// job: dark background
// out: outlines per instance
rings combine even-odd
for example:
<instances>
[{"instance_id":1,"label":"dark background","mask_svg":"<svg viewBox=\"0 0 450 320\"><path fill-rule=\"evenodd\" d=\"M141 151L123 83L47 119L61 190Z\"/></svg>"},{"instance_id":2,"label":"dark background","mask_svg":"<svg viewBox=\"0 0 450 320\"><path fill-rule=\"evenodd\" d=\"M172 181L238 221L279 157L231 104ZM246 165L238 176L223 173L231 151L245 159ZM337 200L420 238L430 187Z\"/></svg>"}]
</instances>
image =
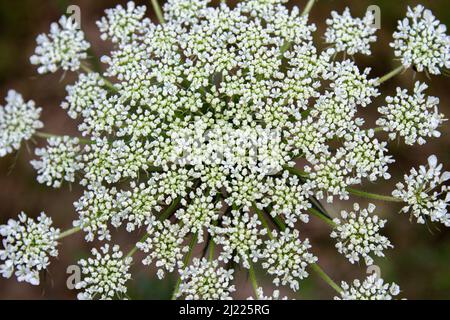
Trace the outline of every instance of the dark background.
<instances>
[{"instance_id":1,"label":"dark background","mask_svg":"<svg viewBox=\"0 0 450 320\"><path fill-rule=\"evenodd\" d=\"M39 76L29 61L35 47L35 38L39 33L48 32L50 23L58 20L69 4L80 5L82 13L82 26L96 56L109 53L109 44L100 40L95 21L101 17L105 9L127 1L121 1L7 0L0 0L0 102L2 106L8 89L14 89L22 93L25 99L34 99L43 109L43 119L46 126L45 131L60 134L77 135L76 125L59 106L65 95L65 86L76 81L73 73ZM387 259L376 259L376 263L381 269L383 279L394 281L402 288L402 296L411 299L450 299L450 231L443 226L423 226L409 221L409 215L399 214L400 205L378 202L374 202L378 207L377 214L389 220L385 232L396 248L386 251ZM30 142L17 154L0 159L0 224L6 223L9 218L15 218L22 210L33 217L44 211L54 219L55 225L64 230L69 228L76 216L72 204L83 192L78 186L65 186L59 190L48 189L35 182L35 173L29 162L33 157L32 151L36 144L42 145L42 141ZM380 5L382 16L382 29L378 31L378 42L372 45L372 57L359 56L354 57L360 66L369 66L373 68L372 76L382 76L398 65L389 46L397 21L405 16L407 5L423 4L433 12L442 23L450 26L450 0L419 1L319 0L312 9L311 19L319 28L314 37L319 47L323 47L323 36L326 20L332 10L342 12L345 6L349 6L353 16L363 16L369 5ZM66 268L88 254L91 244L84 243L82 235L78 234L62 241L59 258L53 261L40 286L36 287L10 280L0 279L0 299L73 299L77 294L66 288ZM448 125L441 129L442 138L430 140L426 146L405 147L402 143L390 142L390 150L397 162L391 166L392 181L374 184L366 183L365 189L389 195L394 186L411 167L426 163L427 156L435 153L449 171L449 132ZM366 267L350 265L345 258L337 253L329 236L330 231L325 224L313 218L311 222L301 228L303 236L311 239L314 253L318 256L320 265L337 281L366 277ZM412 89L415 80L426 81L430 87L426 93L441 97L440 111L448 116L450 112L449 78L442 76L433 76L429 79L423 74L416 74L409 71L382 85L383 96L362 112L368 124L373 126L377 115L376 109L387 94L393 95L397 86ZM174 277L161 281L156 280L154 271L142 266L138 254L135 260L129 294L133 299L168 299L173 289ZM289 290L280 290L291 298L302 299L325 299L333 297L335 293L313 273L308 279L301 282L300 292L294 294ZM244 272L237 272L238 298L245 298L251 295L251 288ZM119 232L112 237L127 252L139 236ZM328 209L335 213L352 205L350 201L346 203L336 203ZM260 286L271 288L271 280L259 272ZM308 0L291 0L287 6L297 5L302 8ZM149 15L154 14L149 1L135 1L147 5ZM352 198L364 206L368 203L363 199Z\"/></svg>"}]
</instances>

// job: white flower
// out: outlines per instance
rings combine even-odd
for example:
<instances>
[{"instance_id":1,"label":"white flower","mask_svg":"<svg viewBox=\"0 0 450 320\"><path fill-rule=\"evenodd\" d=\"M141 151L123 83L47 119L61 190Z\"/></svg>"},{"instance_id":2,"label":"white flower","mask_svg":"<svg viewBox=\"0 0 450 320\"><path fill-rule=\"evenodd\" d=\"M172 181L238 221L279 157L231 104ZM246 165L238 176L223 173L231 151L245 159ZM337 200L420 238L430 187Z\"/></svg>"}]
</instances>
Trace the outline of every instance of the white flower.
<instances>
[{"instance_id":1,"label":"white flower","mask_svg":"<svg viewBox=\"0 0 450 320\"><path fill-rule=\"evenodd\" d=\"M198 21L197 17L200 15L200 11L206 8L211 1L212 0L168 0L164 5L163 9L164 13L164 19L173 23L181 23L192 24Z\"/></svg>"},{"instance_id":2,"label":"white flower","mask_svg":"<svg viewBox=\"0 0 450 320\"><path fill-rule=\"evenodd\" d=\"M251 215L247 213L243 213L238 211L232 211L231 216L224 216L221 227L211 227L211 233L214 239L215 243L223 247L219 259L225 262L232 260L237 263L241 263L245 268L250 269L250 262L256 262L260 257L260 247L263 242L261 237L266 234L266 230L261 228L261 222L256 215Z\"/></svg>"},{"instance_id":3,"label":"white flower","mask_svg":"<svg viewBox=\"0 0 450 320\"><path fill-rule=\"evenodd\" d=\"M395 49L395 56L400 58L403 65L408 68L413 65L418 72L427 71L433 74L440 74L443 68L450 68L450 37L446 34L447 30L446 26L436 19L430 10L426 9L421 4L413 8L408 7L407 17L398 22L397 30L393 35L394 41L389 45Z\"/></svg>"},{"instance_id":4,"label":"white flower","mask_svg":"<svg viewBox=\"0 0 450 320\"><path fill-rule=\"evenodd\" d=\"M288 300L288 297L279 295L281 294L279 290L274 290L272 294L272 296L265 296L264 291L262 287L258 287L260 288L257 288L257 294L255 298L254 297L250 297L246 299L249 300Z\"/></svg>"},{"instance_id":5,"label":"white flower","mask_svg":"<svg viewBox=\"0 0 450 320\"><path fill-rule=\"evenodd\" d=\"M42 128L43 124L39 119L42 109L40 108L36 108L34 101L25 102L20 94L13 90L10 90L6 98L6 106L0 106L0 157L3 157L8 154L20 149L22 141L30 139L34 134L36 130Z\"/></svg>"},{"instance_id":6,"label":"white flower","mask_svg":"<svg viewBox=\"0 0 450 320\"><path fill-rule=\"evenodd\" d=\"M176 212L176 217L181 220L185 227L188 228L191 233L199 235L198 236L199 243L203 242L204 229L209 230L218 219L219 217L219 210L222 206L221 202L214 203L213 197L200 194L200 189L197 194L191 193L190 196L191 200L188 205L184 198L181 203L187 207L180 209Z\"/></svg>"},{"instance_id":7,"label":"white flower","mask_svg":"<svg viewBox=\"0 0 450 320\"><path fill-rule=\"evenodd\" d=\"M94 72L86 74L80 74L77 82L73 85L65 87L68 94L65 101L60 105L63 109L67 110L68 114L71 118L76 119L78 115L90 110L96 102L106 100L107 91L103 88L105 84L103 79L100 74Z\"/></svg>"},{"instance_id":8,"label":"white flower","mask_svg":"<svg viewBox=\"0 0 450 320\"><path fill-rule=\"evenodd\" d=\"M127 292L126 282L131 279L131 275L129 269L132 262L132 257L125 257L117 245L113 246L111 251L109 245L105 244L100 250L92 249L92 256L86 260L82 259L78 263L82 269L83 279L75 285L77 290L83 290L78 295L78 300L110 300L116 298L124 298Z\"/></svg>"},{"instance_id":9,"label":"white flower","mask_svg":"<svg viewBox=\"0 0 450 320\"><path fill-rule=\"evenodd\" d=\"M382 126L384 130L388 132L391 139L395 139L398 135L405 138L405 144L412 145L416 143L422 145L426 143L425 138L440 137L441 133L436 129L446 121L443 114L439 113L438 109L439 99L432 96L427 96L423 93L428 87L425 83L415 82L414 95L409 95L406 89L397 88L397 94L394 98L389 96L386 98L387 106L380 107L378 110L383 116L377 120L377 125Z\"/></svg>"},{"instance_id":10,"label":"white flower","mask_svg":"<svg viewBox=\"0 0 450 320\"><path fill-rule=\"evenodd\" d=\"M384 256L383 250L392 247L390 241L384 236L380 235L380 231L384 226L387 220L382 220L376 215L370 216L376 210L376 206L370 203L367 209L360 209L359 204L355 203L353 209L354 211L349 212L345 211L340 212L342 219L338 218L332 220L336 225L330 237L337 239L336 247L339 253L343 254L352 264L360 261L360 258L364 259L366 265L373 265L373 260L371 254L382 257Z\"/></svg>"},{"instance_id":11,"label":"white flower","mask_svg":"<svg viewBox=\"0 0 450 320\"><path fill-rule=\"evenodd\" d=\"M341 286L344 291L342 292L340 297L335 297L335 300L393 300L400 292L399 286L394 283L390 284L388 283L384 283L384 280L380 278L375 274L367 277L362 283L359 279L354 280L352 284L347 284L346 282L342 282Z\"/></svg>"},{"instance_id":12,"label":"white flower","mask_svg":"<svg viewBox=\"0 0 450 320\"><path fill-rule=\"evenodd\" d=\"M10 278L14 272L19 282L25 281L33 285L40 285L39 272L46 269L50 265L49 257L58 257L57 242L60 232L60 230L52 227L52 219L41 213L36 221L28 217L23 212L18 216L18 221L10 219L7 225L0 225L0 234L2 238L3 249L0 250L0 260L4 262L0 266L0 274L6 278Z\"/></svg>"},{"instance_id":13,"label":"white flower","mask_svg":"<svg viewBox=\"0 0 450 320\"><path fill-rule=\"evenodd\" d=\"M392 194L394 197L403 201L408 205L401 209L405 213L409 212L416 218L418 223L423 224L429 219L433 222L439 222L450 228L450 213L447 211L450 204L450 186L443 184L450 180L450 172L442 172L443 165L438 163L435 155L428 157L428 166L420 166L418 170L412 168L409 175L405 175L405 183L398 183Z\"/></svg>"},{"instance_id":14,"label":"white flower","mask_svg":"<svg viewBox=\"0 0 450 320\"><path fill-rule=\"evenodd\" d=\"M299 238L299 231L287 229L279 234L275 231L273 234L274 239L265 241L265 247L262 253L263 258L262 267L271 275L275 276L273 281L275 285L289 285L292 290L297 291L299 288L299 281L308 277L309 275L306 269L308 265L317 262L318 260L314 255L309 252L310 246L308 238L302 242Z\"/></svg>"},{"instance_id":15,"label":"white flower","mask_svg":"<svg viewBox=\"0 0 450 320\"><path fill-rule=\"evenodd\" d=\"M273 179L269 178L267 182L270 188L266 197L263 198L261 202L264 206L271 206L270 214L274 217L278 215L284 215L286 223L293 228L298 219L305 223L309 223L309 216L305 211L311 207L311 205L308 200L312 192L308 189L310 185L301 182L297 176L290 176L288 171L284 171L282 177Z\"/></svg>"},{"instance_id":16,"label":"white flower","mask_svg":"<svg viewBox=\"0 0 450 320\"><path fill-rule=\"evenodd\" d=\"M62 16L58 23L52 23L49 35L42 34L37 37L37 46L35 50L35 54L30 58L31 64L39 66L37 71L41 74L48 73L54 73L60 68L66 71L75 71L79 69L82 60L87 58L87 51L91 46L84 38L84 33L80 31L77 23L73 18L69 18Z\"/></svg>"},{"instance_id":17,"label":"white flower","mask_svg":"<svg viewBox=\"0 0 450 320\"><path fill-rule=\"evenodd\" d=\"M87 233L85 237L86 241L91 242L97 236L99 240L110 240L111 238L110 232L108 228L108 223L115 221L113 216L117 215L117 206L116 194L117 192L115 188L109 189L104 186L94 184L88 186L83 195L78 201L74 202L75 209L79 216L77 220L73 223L75 227L79 227Z\"/></svg>"},{"instance_id":18,"label":"white flower","mask_svg":"<svg viewBox=\"0 0 450 320\"><path fill-rule=\"evenodd\" d=\"M181 282L177 296L178 298L182 297L188 300L231 300L230 294L235 291L235 287L231 284L233 280L233 276L234 270L227 270L219 266L216 260L209 262L205 259L199 259L195 258L191 265L180 271Z\"/></svg>"},{"instance_id":19,"label":"white flower","mask_svg":"<svg viewBox=\"0 0 450 320\"><path fill-rule=\"evenodd\" d=\"M146 6L136 6L133 1L129 1L125 9L121 4L112 9L105 10L106 16L96 23L101 33L101 37L103 40L110 39L116 43L118 42L125 43L130 41L144 31L145 29L150 23L149 18L144 18L146 11Z\"/></svg>"},{"instance_id":20,"label":"white flower","mask_svg":"<svg viewBox=\"0 0 450 320\"><path fill-rule=\"evenodd\" d=\"M184 254L188 251L188 247L183 245L185 238L188 233L186 229L177 224L172 224L168 219L162 222L157 220L154 216L149 219L147 231L148 235L146 240L137 244L138 249L147 254L146 258L142 261L144 265L151 265L154 260L158 270L157 275L159 279L163 279L165 275L165 271L171 273L177 268L184 268L183 261Z\"/></svg>"},{"instance_id":21,"label":"white flower","mask_svg":"<svg viewBox=\"0 0 450 320\"><path fill-rule=\"evenodd\" d=\"M35 150L36 155L41 159L31 161L32 166L37 170L38 173L37 182L48 185L58 189L62 184L64 180L71 183L75 182L75 173L83 167L81 160L79 141L77 138L71 138L67 136L62 137L52 137L48 139L48 146L45 148L39 148Z\"/></svg>"},{"instance_id":22,"label":"white flower","mask_svg":"<svg viewBox=\"0 0 450 320\"><path fill-rule=\"evenodd\" d=\"M366 55L371 55L370 46L371 43L376 42L377 38L375 35L376 29L374 26L374 14L370 11L367 12L363 19L358 18L354 18L351 16L350 9L347 7L341 16L335 11L331 11L332 19L327 19L326 22L328 26L325 35L326 43L334 45L337 52L345 52L350 55L353 55L359 52Z\"/></svg>"}]
</instances>

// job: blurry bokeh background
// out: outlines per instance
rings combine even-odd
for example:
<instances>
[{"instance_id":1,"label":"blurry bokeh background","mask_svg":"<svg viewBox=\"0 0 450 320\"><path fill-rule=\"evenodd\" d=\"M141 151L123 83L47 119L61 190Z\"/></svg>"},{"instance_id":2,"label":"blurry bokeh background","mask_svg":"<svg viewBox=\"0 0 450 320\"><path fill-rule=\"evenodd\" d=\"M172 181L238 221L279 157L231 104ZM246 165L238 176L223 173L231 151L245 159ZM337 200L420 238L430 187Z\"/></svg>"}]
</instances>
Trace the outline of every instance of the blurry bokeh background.
<instances>
[{"instance_id":1,"label":"blurry bokeh background","mask_svg":"<svg viewBox=\"0 0 450 320\"><path fill-rule=\"evenodd\" d=\"M110 44L100 40L95 21L102 16L103 10L127 1L103 0L99 1L33 0L0 0L0 102L2 106L8 89L14 89L22 93L26 99L34 99L43 109L44 131L59 134L77 135L76 125L59 106L65 95L65 86L76 81L73 73L39 76L28 60L34 50L36 35L48 31L50 23L57 20L70 4L80 5L82 13L82 25L97 57L108 52ZM399 214L400 205L378 202L374 202L378 207L377 214L389 220L385 233L396 247L392 250L387 250L387 259L376 259L376 263L381 269L383 279L396 282L402 288L402 296L411 299L450 299L450 229L438 226L422 226L410 221L408 215ZM22 210L33 217L44 211L54 219L54 224L64 230L70 227L75 215L72 203L79 198L82 192L81 188L65 186L59 190L48 189L35 182L35 174L29 162L33 157L33 149L44 141L28 142L19 153L0 159L0 224L6 223L9 218L15 218ZM378 42L372 46L373 55L369 57L359 55L355 57L359 65L373 67L372 76L382 76L398 65L389 46L397 21L405 16L407 6L421 3L430 8L441 22L450 27L450 0L399 1L385 0L319 0L311 12L311 19L318 27L315 41L322 48L325 20L333 9L341 12L349 5L354 16L363 16L369 4L381 7L382 29L378 31ZM0 299L74 299L77 293L66 288L66 268L88 254L91 247L83 241L82 235L78 234L62 241L59 258L53 261L40 286L34 287L11 280L0 279ZM364 189L389 195L394 186L411 167L426 163L427 156L435 153L450 171L450 132L448 124L442 131L442 138L432 140L424 146L406 147L402 143L390 142L390 149L397 162L391 167L392 179L388 183L366 184ZM310 223L301 227L302 236L311 238L314 253L318 256L321 266L337 281L363 278L366 274L365 266L351 266L345 258L336 252L333 241L329 237L329 227L313 217ZM170 277L164 281L157 281L154 272L140 265L140 257L136 256L129 296L135 299L164 299L170 297L175 279ZM383 96L395 93L395 87L400 86L411 89L415 80L426 81L430 86L428 93L441 98L441 111L450 117L450 79L444 76L427 78L424 74L417 74L409 71L382 85ZM302 282L300 292L294 294L288 290L280 290L291 298L302 299L325 299L334 297L334 292L313 273L308 279ZM238 288L237 298L245 298L251 295L251 287L244 272L238 272L237 282ZM141 235L131 236L119 231L112 237L127 252ZM377 115L376 108L384 102L382 97L362 111L369 125L373 125ZM328 209L335 213L352 205L351 201L343 203L336 203ZM271 282L261 271L258 277L265 288L271 287ZM291 0L287 6L297 5L303 7L308 0ZM149 7L148 14L153 15L149 1L135 1ZM366 205L367 200L354 198L355 202Z\"/></svg>"}]
</instances>

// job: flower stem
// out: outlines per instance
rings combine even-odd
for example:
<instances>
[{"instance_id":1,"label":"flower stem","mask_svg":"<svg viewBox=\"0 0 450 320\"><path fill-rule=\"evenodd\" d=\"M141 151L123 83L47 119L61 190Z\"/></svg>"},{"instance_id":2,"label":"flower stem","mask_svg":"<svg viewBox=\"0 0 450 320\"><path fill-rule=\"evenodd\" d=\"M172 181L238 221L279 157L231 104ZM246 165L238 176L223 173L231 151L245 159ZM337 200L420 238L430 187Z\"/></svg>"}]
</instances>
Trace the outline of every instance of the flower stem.
<instances>
[{"instance_id":1,"label":"flower stem","mask_svg":"<svg viewBox=\"0 0 450 320\"><path fill-rule=\"evenodd\" d=\"M66 135L60 135L48 133L41 132L37 131L36 133L35 131L35 136L41 138L45 139L52 138L64 137ZM76 138L78 139L80 143L89 144L95 143L91 140L77 137L70 137L72 138Z\"/></svg>"},{"instance_id":2,"label":"flower stem","mask_svg":"<svg viewBox=\"0 0 450 320\"><path fill-rule=\"evenodd\" d=\"M172 203L164 212L159 218L159 221L163 221L169 218L176 210L178 206L181 201L181 198L177 198ZM136 253L138 249L136 244L131 251L126 255L126 258L131 257ZM138 243L142 243L146 241L149 236L147 232L139 241Z\"/></svg>"},{"instance_id":3,"label":"flower stem","mask_svg":"<svg viewBox=\"0 0 450 320\"><path fill-rule=\"evenodd\" d=\"M270 239L273 239L273 235L268 223L264 216L264 212L258 209L256 205L254 203L253 208L254 210L257 214L262 224L267 231L268 235Z\"/></svg>"},{"instance_id":4,"label":"flower stem","mask_svg":"<svg viewBox=\"0 0 450 320\"><path fill-rule=\"evenodd\" d=\"M250 261L249 264L250 262L249 275L254 292L256 296L256 299L259 299L258 292L258 288L259 288L255 272L253 264Z\"/></svg>"},{"instance_id":5,"label":"flower stem","mask_svg":"<svg viewBox=\"0 0 450 320\"><path fill-rule=\"evenodd\" d=\"M399 74L405 70L404 66L400 66L398 67L382 77L378 79L378 84L381 84L385 82L390 79Z\"/></svg>"},{"instance_id":6,"label":"flower stem","mask_svg":"<svg viewBox=\"0 0 450 320\"><path fill-rule=\"evenodd\" d=\"M290 167L286 166L283 168L291 173L301 178L309 178L309 175L305 172L301 170L294 167Z\"/></svg>"},{"instance_id":7,"label":"flower stem","mask_svg":"<svg viewBox=\"0 0 450 320\"><path fill-rule=\"evenodd\" d=\"M317 0L309 0L302 14L304 16L309 14L312 8L316 1Z\"/></svg>"},{"instance_id":8,"label":"flower stem","mask_svg":"<svg viewBox=\"0 0 450 320\"><path fill-rule=\"evenodd\" d=\"M328 217L324 216L321 212L314 208L310 208L309 211L310 213L324 221L332 227L335 228L336 226L336 225L333 221L333 220Z\"/></svg>"},{"instance_id":9,"label":"flower stem","mask_svg":"<svg viewBox=\"0 0 450 320\"><path fill-rule=\"evenodd\" d=\"M152 5L159 22L162 24L166 23L165 22L161 8L157 0L151 0Z\"/></svg>"},{"instance_id":10,"label":"flower stem","mask_svg":"<svg viewBox=\"0 0 450 320\"><path fill-rule=\"evenodd\" d=\"M112 82L111 82L107 79L105 77L101 76L101 80L102 79L104 83L107 88L114 92L117 92L117 89ZM96 71L94 71L88 66L84 63L81 63L81 68L84 72L89 73L93 73Z\"/></svg>"},{"instance_id":11,"label":"flower stem","mask_svg":"<svg viewBox=\"0 0 450 320\"><path fill-rule=\"evenodd\" d=\"M347 188L347 190L350 194L364 198L377 200L391 202L399 202L397 203L403 202L402 200L389 196L372 193L367 192L351 188Z\"/></svg>"},{"instance_id":12,"label":"flower stem","mask_svg":"<svg viewBox=\"0 0 450 320\"><path fill-rule=\"evenodd\" d=\"M314 263L315 264L311 264L312 269L328 284L336 291L339 293L340 293L343 291L341 287L328 276L318 264Z\"/></svg>"},{"instance_id":13,"label":"flower stem","mask_svg":"<svg viewBox=\"0 0 450 320\"><path fill-rule=\"evenodd\" d=\"M191 259L194 247L197 242L198 238L198 234L195 234L192 238L189 245L189 249L184 259L183 263L183 267L186 267L189 263L190 259ZM176 284L172 297L172 300L176 300L177 299L177 295L181 284L181 277L179 277Z\"/></svg>"},{"instance_id":14,"label":"flower stem","mask_svg":"<svg viewBox=\"0 0 450 320\"><path fill-rule=\"evenodd\" d=\"M61 240L72 235L81 231L81 229L80 227L77 227L70 229L59 234L58 240Z\"/></svg>"}]
</instances>

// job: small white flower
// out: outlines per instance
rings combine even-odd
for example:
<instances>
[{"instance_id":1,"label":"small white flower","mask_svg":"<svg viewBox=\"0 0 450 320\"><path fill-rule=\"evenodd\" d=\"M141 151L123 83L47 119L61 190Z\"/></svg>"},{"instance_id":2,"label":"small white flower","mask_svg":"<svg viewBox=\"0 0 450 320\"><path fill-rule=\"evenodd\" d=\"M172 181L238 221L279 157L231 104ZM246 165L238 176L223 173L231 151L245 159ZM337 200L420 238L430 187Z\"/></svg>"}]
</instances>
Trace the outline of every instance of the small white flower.
<instances>
[{"instance_id":1,"label":"small white flower","mask_svg":"<svg viewBox=\"0 0 450 320\"><path fill-rule=\"evenodd\" d=\"M129 271L132 261L132 257L125 257L116 244L110 251L110 246L106 243L99 252L96 248L92 249L92 256L85 260L83 259L78 262L82 269L83 279L75 286L77 290L83 290L78 295L78 300L110 300L116 298L124 298L127 292L126 282L131 279L131 275Z\"/></svg>"},{"instance_id":2,"label":"small white flower","mask_svg":"<svg viewBox=\"0 0 450 320\"><path fill-rule=\"evenodd\" d=\"M420 166L418 170L412 168L409 175L405 175L405 183L398 183L392 194L394 197L403 201L408 205L401 209L405 213L410 212L417 220L418 224L424 224L428 219L434 222L439 222L450 228L450 213L447 211L450 204L450 187L445 184L450 178L450 172L442 172L443 164L438 164L436 155L433 155L428 158L428 166Z\"/></svg>"},{"instance_id":3,"label":"small white flower","mask_svg":"<svg viewBox=\"0 0 450 320\"><path fill-rule=\"evenodd\" d=\"M310 263L311 265L319 260L316 257L308 251L311 247L308 239L301 241L299 238L299 231L287 229L279 234L275 230L273 233L274 240L267 240L265 243L265 247L262 253L263 258L262 267L271 275L275 276L273 281L275 285L289 285L292 290L297 291L299 288L299 281L308 277L309 275L306 269Z\"/></svg>"},{"instance_id":4,"label":"small white flower","mask_svg":"<svg viewBox=\"0 0 450 320\"><path fill-rule=\"evenodd\" d=\"M334 45L337 52L345 52L350 55L353 55L359 52L366 55L371 55L370 46L371 43L376 42L377 38L375 34L377 29L373 26L374 22L374 14L370 11L367 12L363 19L358 18L354 18L351 16L350 9L347 7L341 16L335 11L331 11L332 18L326 20L328 27L325 34L326 43Z\"/></svg>"},{"instance_id":5,"label":"small white flower","mask_svg":"<svg viewBox=\"0 0 450 320\"><path fill-rule=\"evenodd\" d=\"M177 296L178 298L182 297L187 300L232 300L230 294L235 291L235 287L231 284L233 280L233 276L234 270L227 270L219 266L216 260L209 262L205 259L199 259L195 258L191 265L180 271L181 282Z\"/></svg>"},{"instance_id":6,"label":"small white flower","mask_svg":"<svg viewBox=\"0 0 450 320\"><path fill-rule=\"evenodd\" d=\"M440 74L443 68L450 68L450 37L446 34L447 30L446 26L436 19L430 10L426 9L421 4L413 8L408 6L407 17L398 22L397 30L393 35L394 41L389 45L395 49L395 56L400 58L403 65L408 68L412 65L420 72L427 71L433 74Z\"/></svg>"},{"instance_id":7,"label":"small white flower","mask_svg":"<svg viewBox=\"0 0 450 320\"><path fill-rule=\"evenodd\" d=\"M425 96L424 91L429 87L424 83L416 82L413 95L409 95L407 91L397 88L397 94L394 98L389 96L386 98L387 106L380 107L378 110L383 116L377 120L377 125L382 126L385 131L389 132L390 139L395 139L398 135L405 138L405 144L412 145L416 143L422 145L426 143L425 138L440 137L441 133L437 130L446 120L443 114L439 113L438 109L439 99L432 96Z\"/></svg>"},{"instance_id":8,"label":"small white flower","mask_svg":"<svg viewBox=\"0 0 450 320\"><path fill-rule=\"evenodd\" d=\"M177 268L184 268L183 261L184 254L188 251L188 247L183 245L185 238L188 233L186 229L181 227L177 224L172 224L168 219L163 222L159 221L154 217L150 217L147 230L148 237L145 241L137 244L138 249L147 254L146 258L142 261L144 265L151 265L154 261L158 270L157 275L159 279L163 279L165 275L165 271L171 273Z\"/></svg>"},{"instance_id":9,"label":"small white flower","mask_svg":"<svg viewBox=\"0 0 450 320\"><path fill-rule=\"evenodd\" d=\"M249 300L288 300L288 297L284 296L281 296L279 290L274 290L272 294L272 296L265 296L264 291L262 287L257 288L257 293L256 297L250 297L246 299Z\"/></svg>"},{"instance_id":10,"label":"small white flower","mask_svg":"<svg viewBox=\"0 0 450 320\"><path fill-rule=\"evenodd\" d=\"M42 109L36 107L34 101L25 102L20 94L13 90L10 90L6 98L6 106L0 106L0 157L3 157L8 154L20 149L22 141L30 139L34 134L36 130L42 128L43 124L39 119Z\"/></svg>"},{"instance_id":11,"label":"small white flower","mask_svg":"<svg viewBox=\"0 0 450 320\"><path fill-rule=\"evenodd\" d=\"M383 250L392 247L390 241L384 236L380 235L380 231L384 226L386 222L375 215L371 216L377 207L370 203L367 209L360 209L359 204L354 203L354 211L349 212L345 211L341 211L341 218L337 218L332 221L337 225L332 232L330 237L337 239L336 247L339 253L343 254L352 264L360 261L360 258L364 259L366 265L373 265L373 260L371 254L382 257L384 256Z\"/></svg>"},{"instance_id":12,"label":"small white flower","mask_svg":"<svg viewBox=\"0 0 450 320\"><path fill-rule=\"evenodd\" d=\"M73 85L65 87L68 94L65 101L60 105L63 109L67 110L68 114L71 118L76 119L78 115L83 113L92 108L97 101L106 100L107 91L103 87L105 84L103 79L100 74L94 72L86 74L80 74L77 82Z\"/></svg>"},{"instance_id":13,"label":"small white flower","mask_svg":"<svg viewBox=\"0 0 450 320\"><path fill-rule=\"evenodd\" d=\"M38 174L37 180L38 182L54 188L59 188L65 180L66 182L75 183L75 173L83 167L81 160L79 141L77 138L71 138L67 136L62 137L52 137L48 139L48 146L45 148L39 148L35 150L36 155L41 159L31 161L32 166L37 170Z\"/></svg>"},{"instance_id":14,"label":"small white flower","mask_svg":"<svg viewBox=\"0 0 450 320\"><path fill-rule=\"evenodd\" d=\"M73 18L69 18L62 16L58 23L52 23L49 35L42 34L37 37L37 46L35 50L35 54L30 58L31 64L39 66L37 71L41 74L56 72L60 68L66 71L75 71L79 69L81 64L80 61L87 58L87 51L91 45L85 40L83 31L79 30L79 26Z\"/></svg>"},{"instance_id":15,"label":"small white flower","mask_svg":"<svg viewBox=\"0 0 450 320\"><path fill-rule=\"evenodd\" d=\"M223 216L222 227L211 227L211 233L216 244L221 245L223 250L219 258L225 262L232 260L237 263L241 263L245 268L250 269L250 262L257 262L260 257L260 247L263 242L261 238L266 234L266 230L261 227L261 222L256 215L251 215L245 212L233 211L231 216Z\"/></svg>"},{"instance_id":16,"label":"small white flower","mask_svg":"<svg viewBox=\"0 0 450 320\"><path fill-rule=\"evenodd\" d=\"M36 221L28 217L23 212L18 216L18 221L10 219L7 225L0 225L0 235L3 239L2 240L3 249L0 250L0 260L4 262L0 267L0 274L6 278L10 278L14 272L19 282L24 281L33 285L40 285L39 272L46 269L50 265L49 257L58 257L57 242L60 232L60 230L52 227L52 219L41 213Z\"/></svg>"},{"instance_id":17,"label":"small white flower","mask_svg":"<svg viewBox=\"0 0 450 320\"><path fill-rule=\"evenodd\" d=\"M335 300L393 300L400 292L399 286L394 283L384 283L384 280L380 278L375 274L374 274L367 277L362 283L359 279L354 280L352 284L347 284L346 282L342 282L341 286L344 291L342 292L340 297L335 297Z\"/></svg>"},{"instance_id":18,"label":"small white flower","mask_svg":"<svg viewBox=\"0 0 450 320\"><path fill-rule=\"evenodd\" d=\"M105 10L106 16L101 18L97 23L103 40L109 39L113 42L118 43L116 42L126 43L141 34L150 23L149 19L144 18L146 11L146 6L136 6L133 1L128 1L126 8L125 8L120 5L113 9L109 9Z\"/></svg>"}]
</instances>

